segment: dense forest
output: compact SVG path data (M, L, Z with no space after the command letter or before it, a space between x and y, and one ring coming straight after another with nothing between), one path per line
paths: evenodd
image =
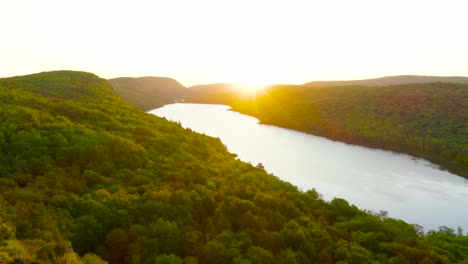
M316 190L302 191L266 172L260 164L254 166L236 159L219 140L184 129L180 125L146 113L126 103L117 96L107 81L89 73L64 71L56 71L18 77L0 79L0 222L0 263L18 263L20 258L26 263L290 263L468 263L468 238L461 229L455 230L444 227L423 234L421 227L387 217L385 212L368 212L360 210L343 199L336 198L329 202L322 200Z

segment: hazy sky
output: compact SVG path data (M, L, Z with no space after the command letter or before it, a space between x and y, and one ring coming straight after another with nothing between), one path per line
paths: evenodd
M185 85L226 81L255 85L275 83L302 83L314 80L358 79L403 74L434 75L468 75L468 2L447 0L434 1L400 0L385 1L373 0L268 1L254 0L223 1L219 0L167 0L163 1L121 0L108 1L100 0L1 0L0 5L0 76L19 75L52 70L65 69L89 71L105 78L124 76L166 76L175 78Z

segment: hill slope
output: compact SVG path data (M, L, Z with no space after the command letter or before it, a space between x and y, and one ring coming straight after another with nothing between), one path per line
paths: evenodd
M468 258L468 238L446 228L423 235L418 228L398 220L387 218L384 213L372 214L360 210L339 198L327 203L313 190L304 193L268 174L261 168L236 160L219 140L192 132L166 120L145 113L125 103L112 93L108 82L92 74L61 71L4 79L0 79L0 195L0 263L18 263L22 253L24 263L104 263L102 259L112 263L333 263L343 261L350 263L454 263Z
M108 80L117 94L126 100L126 101L135 106L146 111L157 108L169 103L172 103L176 100L182 98L186 91L186 88L174 79L162 77L144 77L136 78L122 77L120 78L110 79Z
M425 158L450 170L464 177L468 177L468 85L451 83L422 83L420 84L409 84L380 87L352 86L324 87L290 86L274 86L269 88L266 94L258 95L256 100L246 101L239 100L231 105L234 110L255 116L262 122L294 129L350 143L391 150L406 153Z
M399 76L390 76L372 79L357 80L339 81L315 81L306 83L303 85L310 86L383 86L404 84L417 83L432 83L436 82L455 83L463 83L468 84L468 77L460 77L456 76L452 77L427 76L405 75L401 75Z

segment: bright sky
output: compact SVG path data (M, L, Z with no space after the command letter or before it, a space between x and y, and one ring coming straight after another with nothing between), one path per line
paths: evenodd
M458 76L468 76L468 2L449 0L432 1L406 0L331 0L309 1L287 0L282 1L268 0L185 0L113 0L1 0L0 5L0 76L20 75L44 71L64 69L88 71L105 78L125 76L165 76L174 78L187 86L204 83L225 82L237 82L249 85L261 85L275 83L302 83L315 80L359 79L404 74Z

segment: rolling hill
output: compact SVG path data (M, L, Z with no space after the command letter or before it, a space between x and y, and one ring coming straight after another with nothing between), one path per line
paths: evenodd
M360 210L343 199L336 198L329 202L323 201L315 190L303 192L264 171L260 165L256 167L236 159L219 140L184 129L179 125L146 113L124 102L113 91L109 83L93 74L81 72L59 71L0 79L0 263L18 263L21 255L23 263L245 263L345 263L459 263L468 258L468 236L445 227L424 234L419 227L387 217L385 213L373 213Z
M126 100L126 101L135 106L146 111L163 106L163 105L171 103L182 98L186 92L186 88L174 79L163 77L143 77L137 78L121 77L108 80L117 94Z

